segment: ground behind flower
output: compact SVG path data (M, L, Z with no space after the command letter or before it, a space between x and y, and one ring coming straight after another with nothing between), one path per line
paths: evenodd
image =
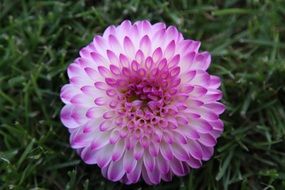
M285 13L285 3L281 1L222 1L208 1L192 3L183 0L165 1L99 1L95 3L88 1L37 1L3 0L0 4L0 146L0 189L111 189L145 189L166 190L178 189L182 190L201 189L285 189L285 181L284 143L285 137L285 35L284 17ZM60 87L67 82L66 67L78 54L78 49L91 41L94 34L103 32L106 26L119 23L125 19L135 20L148 19L153 22L163 21L170 25L176 25L185 37L202 41L201 50L206 50L212 53L212 63L210 73L221 76L223 81L222 88L224 95L223 103L228 107L222 118L225 123L225 132L218 141L214 157L198 170L194 170L188 175L182 178L175 178L172 182L150 187L142 183L126 187L119 183L112 183L104 179L96 166L86 166L69 146L67 131L59 121L59 112L62 105L59 96Z

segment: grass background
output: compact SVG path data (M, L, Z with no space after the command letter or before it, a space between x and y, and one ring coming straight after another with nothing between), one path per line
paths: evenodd
M133 189L140 190L184 190L243 189L257 190L261 189L274 190L285 189L285 63L285 1L281 0L203 0L192 1L182 0L164 1L160 0L150 1L137 0L123 1L102 0L97 1L13 0L0 0L0 189L31 189L35 190L58 189L74 190L78 189L115 190ZM187 177L175 178L172 182L150 187L143 183L130 186L125 186L119 183L113 183L103 179L97 166L86 166L69 146L67 130L61 124L58 117L62 104L59 98L59 92L62 85L67 82L66 67L78 54L79 49L91 41L94 34L102 33L108 25L120 23L124 19L136 20L148 19L152 22L163 21L170 25L176 25L185 37L203 41L201 49L210 51L213 56L210 72L223 78L222 89L224 93L223 101L228 109L223 115L225 130L217 145L214 157L198 170L193 170Z

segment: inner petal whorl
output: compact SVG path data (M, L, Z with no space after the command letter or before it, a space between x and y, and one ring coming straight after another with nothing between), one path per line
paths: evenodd
M179 80L177 80L177 73L179 73L179 67L168 69L167 61L156 63L152 62L151 68L146 68L144 63L137 64L135 69L123 67L121 72L116 72L122 74L116 81L125 81L123 85L118 85L117 87L119 92L118 97L120 108L116 107L114 111L117 111L119 119L125 122L123 122L125 126L129 131L128 136L134 136L144 144L146 140L151 140L154 128L158 128L159 130L163 130L168 127L172 127L176 124L168 121L169 116L173 117L176 113L172 111L171 106L173 100L170 98L178 92ZM111 87L115 87L112 83Z

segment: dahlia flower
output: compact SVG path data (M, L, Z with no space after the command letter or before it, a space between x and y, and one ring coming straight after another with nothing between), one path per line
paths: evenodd
M164 23L152 24L148 21L138 21L133 24L129 21L124 21L118 26L109 26L104 32L102 36L96 35L91 43L79 51L80 57L67 67L69 83L62 87L60 96L65 105L61 111L61 121L69 130L71 147L76 150L86 164L97 164L101 169L103 176L112 181L120 181L126 184L137 183L141 178L148 184L158 184L161 180L170 181L173 176L182 176L187 174L191 168L200 168L203 161L209 160L213 154L215 145L223 130L223 123L218 117L224 110L224 105L218 102L222 97L222 92L218 89L221 83L220 78L206 73L212 59L208 52L197 52L201 42L185 39L175 26L166 27Z

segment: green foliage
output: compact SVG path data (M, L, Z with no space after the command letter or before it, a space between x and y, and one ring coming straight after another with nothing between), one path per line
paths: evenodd
M117 1L105 0L98 1L14 0L0 0L0 189L32 189L36 190L57 189L73 190L78 189L115 190L131 189L168 190L212 189L251 190L269 189L276 190L285 189L285 76L285 27L284 23L285 5L284 0L232 0L198 1L176 0L168 1L156 0L152 1L132 0ZM136 20L141 19L148 19L152 22L163 21L170 25L176 25L186 37L202 41L202 50L210 51L213 55L210 73L223 77L222 89L227 110L223 115L225 130L217 145L214 157L198 170L193 170L189 175L182 178L176 178L171 182L151 187L142 183L130 186L110 182L102 178L98 167L85 165L69 146L68 132L59 121L59 112L62 106L59 96L60 87L67 82L66 67L78 54L79 49L91 41L94 34L102 33L108 25L120 23L124 19Z

